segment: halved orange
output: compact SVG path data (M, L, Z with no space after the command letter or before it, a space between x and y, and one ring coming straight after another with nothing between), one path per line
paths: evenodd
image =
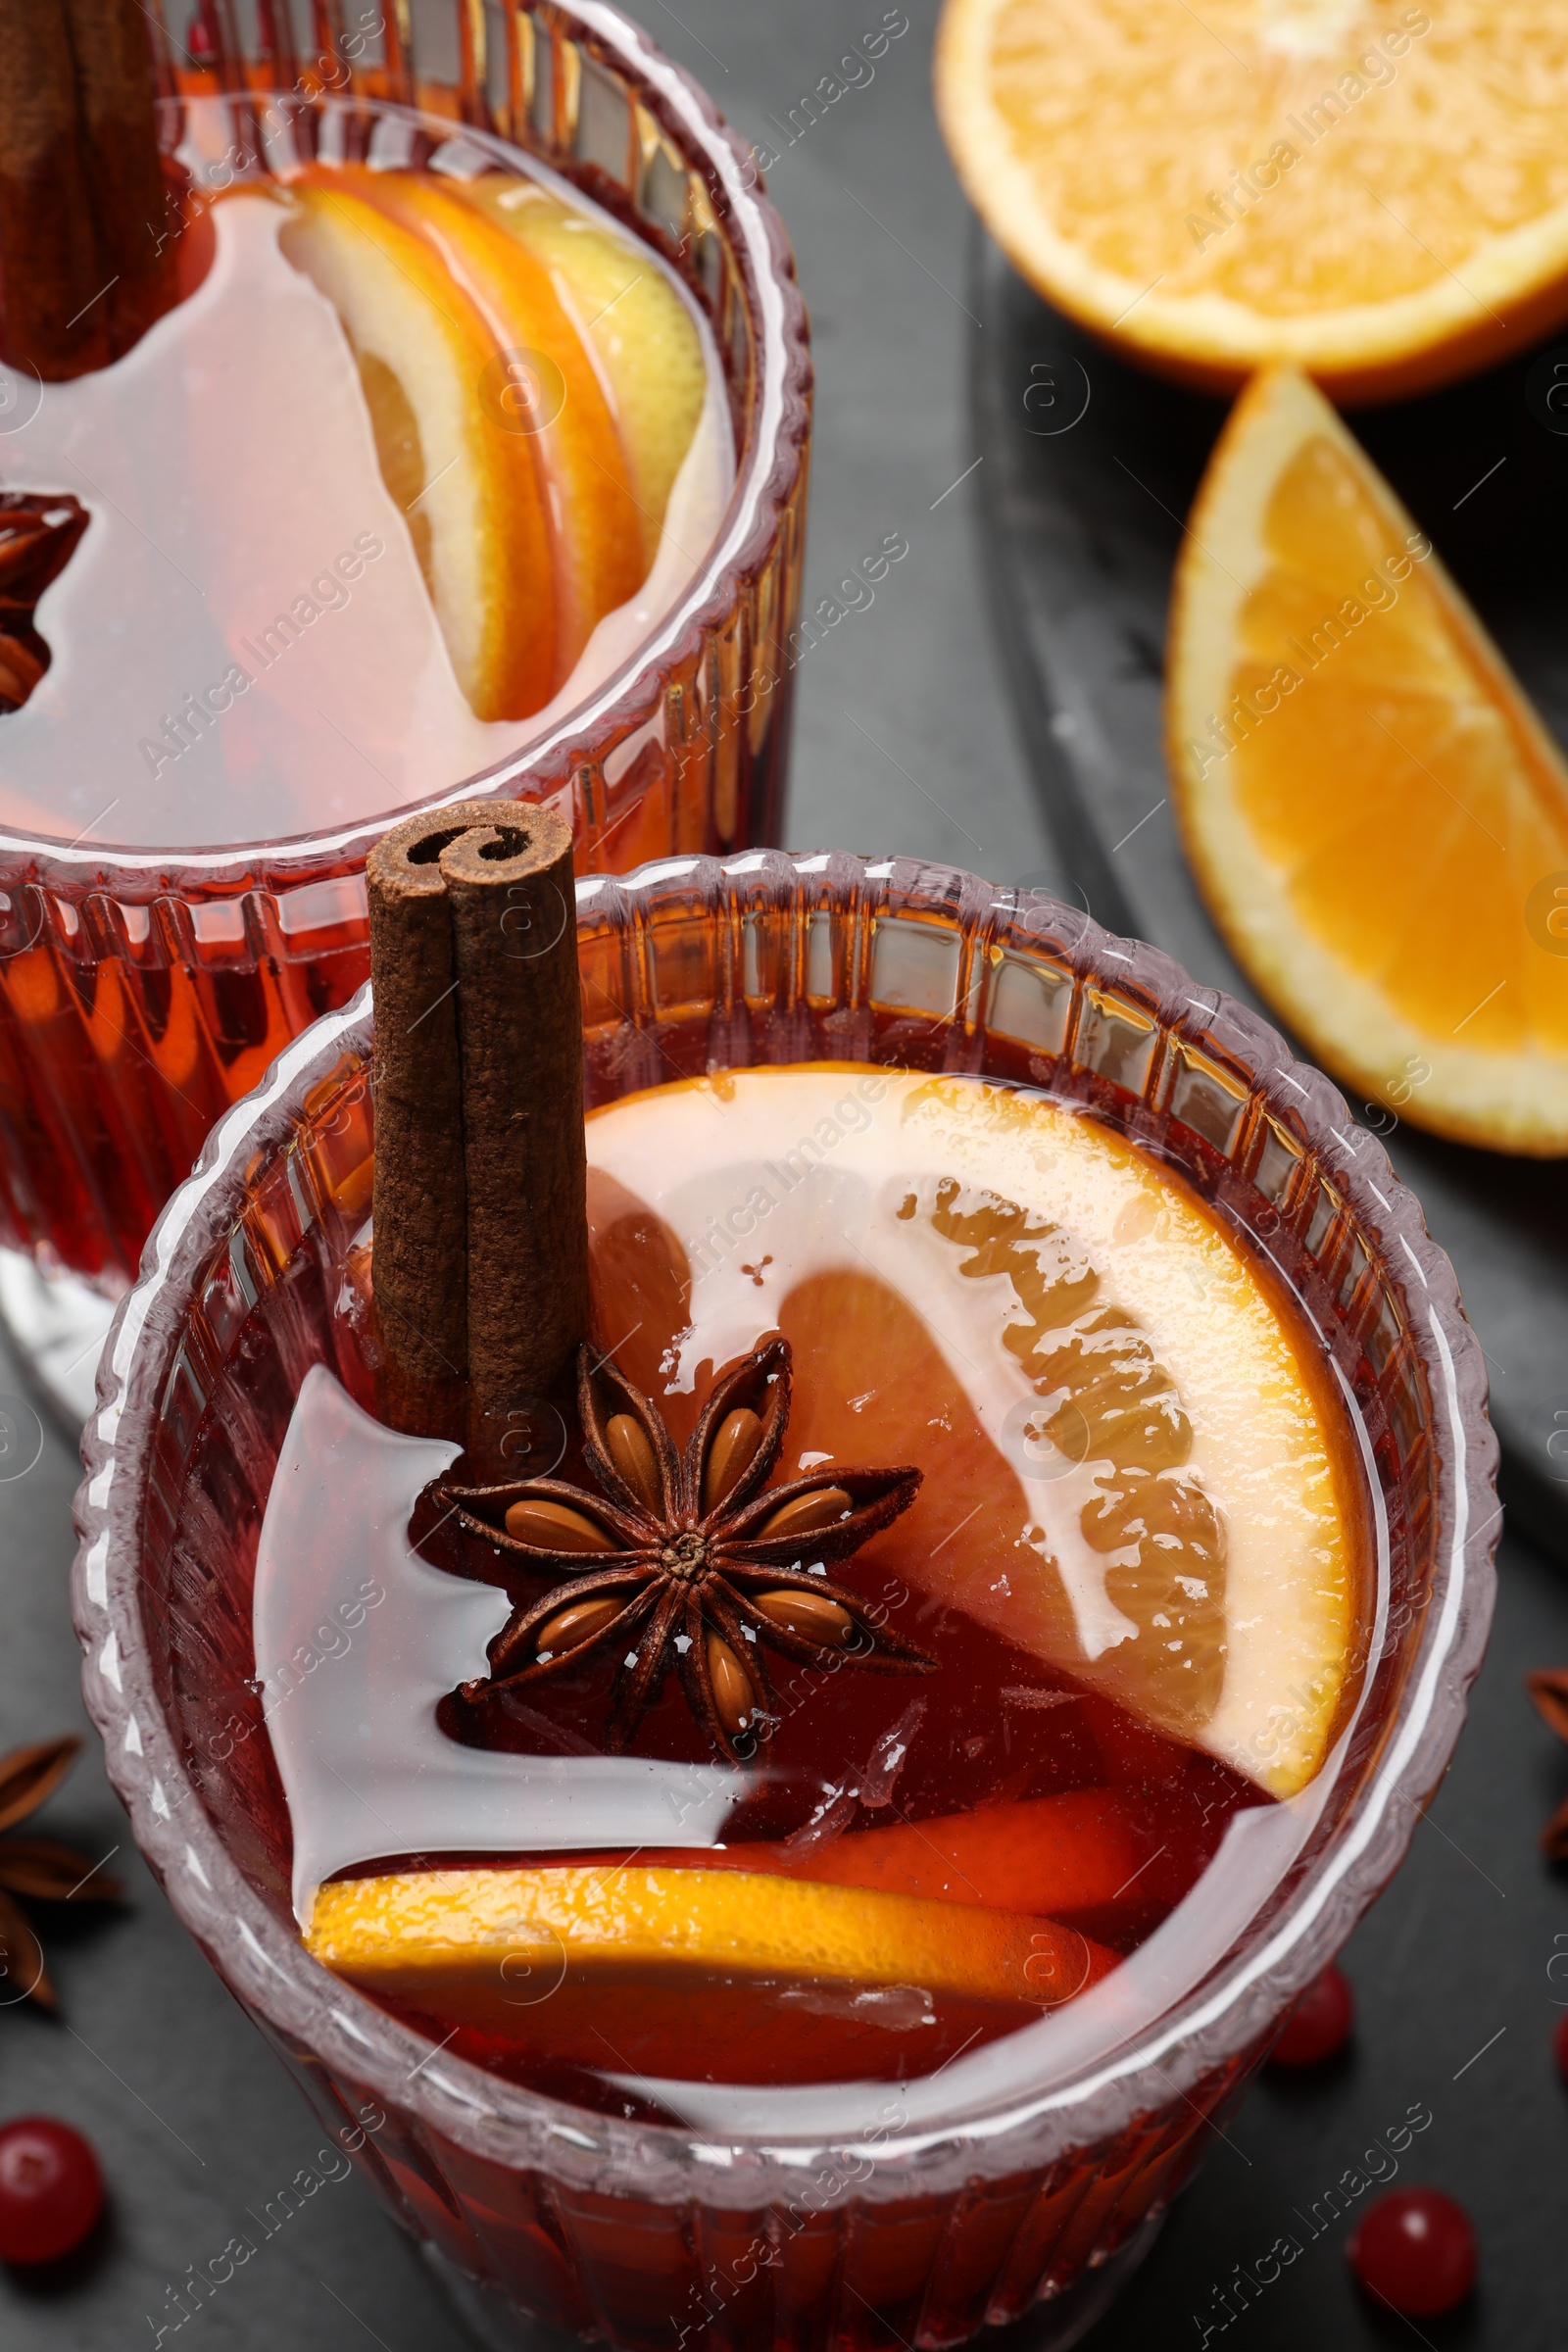
M1168 664L1168 741L1175 809L1190 858L1214 916L1258 990L1323 1064L1373 1105L1457 1140L1539 1156L1568 1152L1568 766L1427 539L1321 395L1295 370L1261 376L1236 405L1195 507L1177 571Z
M943 126L968 195L1011 260L1052 302L1155 367L1223 391L1262 365L1297 364L1347 402L1421 389L1523 348L1568 314L1568 40L1558 0L1455 0L1441 11L1383 0L947 0L937 41L936 93Z
M315 1958L367 1991L486 2033L515 2034L550 2022L537 2012L563 1992L579 1996L613 1983L683 1983L695 1993L711 1981L872 1987L906 1985L976 2001L1042 2008L1067 2001L1117 1964L1113 1953L1050 1920L942 1900L744 1873L612 1864L446 1870L332 1883L319 1889L304 1940Z

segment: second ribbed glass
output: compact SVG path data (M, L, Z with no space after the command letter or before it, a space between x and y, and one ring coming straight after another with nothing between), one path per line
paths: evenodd
M579 871L619 870L667 853L730 850L777 838L787 760L809 434L810 369L806 318L786 239L748 155L696 85L613 9L514 3L500 11L432 0L421 8L384 12L370 39L329 27L341 12L315 11L319 48L294 53L285 9L260 9L251 51L228 47L229 11L211 10L205 68L164 70L166 145L180 146L187 108L199 100L211 129L212 109L227 110L238 151L258 155L257 112L285 109L295 148L341 163L366 153L378 124L399 123L433 156L449 137L507 161L531 154L581 188L674 267L710 323L724 371L736 450L736 487L716 539L685 594L630 661L524 753L409 808L490 794L553 803L574 825ZM116 1295L132 1276L151 1224L223 1108L249 1091L291 1035L351 997L368 973L363 858L402 807L335 832L189 850L124 850L0 829L0 1248L31 1251L47 1273L67 1268Z
M1277 1273L1315 1324L1362 1428L1381 1523L1381 1616L1357 1721L1303 1844L1200 1979L1128 2015L1088 2060L1058 2060L1050 2024L967 2054L933 2078L877 2086L878 2123L853 2123L841 2091L750 2092L744 2129L624 2121L524 2089L432 2046L308 1958L289 1908L289 1830L254 1680L252 1588L260 1524L293 1400L313 1364L337 1362L332 1304L364 1199L343 1197L373 1145L368 998L317 1025L224 1121L155 1234L146 1274L124 1303L100 1370L99 1410L85 1433L74 1602L87 1700L138 1839L187 1927L378 2191L502 2340L527 2344L534 2321L639 2352L948 2346L1043 2302L1038 2345L1073 2341L1106 2285L1133 2264L1298 1994L1320 1972L1396 1867L1450 1754L1490 1622L1497 1515L1482 1356L1417 1204L1332 1087L1260 1021L1141 943L1111 938L1074 910L934 865L759 853L724 863L693 858L578 887L590 1106L682 1075L824 1058L956 1073L1046 1089L1165 1158Z

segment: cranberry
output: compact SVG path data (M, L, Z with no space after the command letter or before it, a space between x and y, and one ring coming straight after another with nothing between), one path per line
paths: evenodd
M1438 2189L1412 2188L1387 2193L1368 2208L1348 2244L1347 2256L1362 2286L1400 2315L1413 2318L1439 2316L1452 2309L1470 2293L1476 2275L1476 2247L1471 2222L1463 2207Z
M1269 2057L1272 2063L1291 2068L1314 2066L1338 2051L1350 2034L1355 2004L1349 1984L1338 1967L1332 1965L1298 1997Z
M88 2141L70 2126L47 2116L17 2119L0 2128L0 2258L16 2264L48 2263L75 2248L91 2230L102 2209L105 2191L97 2159Z
M1552 2045L1557 2064L1564 2077L1568 2079L1568 2011L1564 2012L1553 2031Z

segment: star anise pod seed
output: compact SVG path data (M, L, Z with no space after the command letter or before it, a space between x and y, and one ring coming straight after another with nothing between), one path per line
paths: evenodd
M73 1848L50 1840L0 1837L0 1958L2 2000L24 1992L48 2010L58 2007L58 1997L46 1971L41 1943L13 1895L32 1900L114 1899L122 1892L117 1882ZM69 1736L15 1749L0 1759L0 1834L37 1811L67 1774L83 1744L78 1737Z
M790 1404L791 1349L782 1338L766 1343L719 1379L681 1456L660 1411L609 1362L579 1351L578 1397L584 1450L600 1493L548 1478L480 1489L441 1482L435 1491L466 1530L526 1567L561 1579L540 1598L520 1602L488 1650L490 1677L461 1686L461 1697L475 1703L575 1671L599 1649L620 1654L605 1746L623 1752L675 1662L691 1708L720 1754L735 1761L768 1736L774 1721L764 1648L810 1668L835 1669L847 1662L887 1674L930 1673L938 1661L879 1627L858 1594L827 1579L827 1564L845 1560L909 1506L922 1480L918 1468L824 1467L762 1493L784 1439Z

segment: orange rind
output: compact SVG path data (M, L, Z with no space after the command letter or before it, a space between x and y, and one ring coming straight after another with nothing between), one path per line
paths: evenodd
M916 1984L933 1995L1043 2009L1073 1998L1116 1964L1113 1953L1051 1920L933 1899L760 1875L688 1868L591 1865L536 1868L450 1870L335 1882L318 1890L305 1939L315 1958L367 1992L487 2034L518 2034L528 2013L562 1985L685 1984L697 1988L706 1980L867 1987Z

